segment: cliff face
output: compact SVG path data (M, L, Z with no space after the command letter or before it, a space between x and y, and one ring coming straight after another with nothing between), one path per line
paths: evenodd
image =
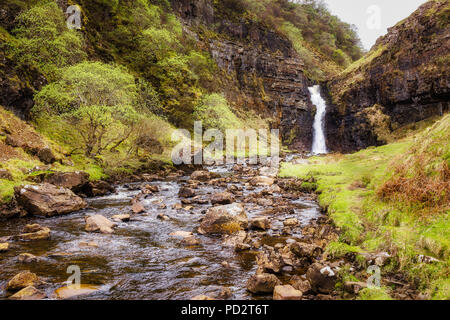
M449 5L448 1L429 1L406 19L390 29L387 35L379 39L371 51L362 60L355 63L341 74L328 83L328 89L323 90L328 95L330 104L326 120L328 146L333 150L345 152L385 143L391 131L403 125L419 121L435 115L441 115L449 109L450 91L449 54L450 50Z
M264 116L274 118L274 127L279 127L284 142L294 148L305 151L309 151L312 143L312 127L314 115L314 108L309 99L309 93L307 89L309 82L302 72L304 66L301 59L288 39L258 23L242 19L233 19L216 10L212 2L207 0L184 0L171 2L174 10L183 21L187 32L194 33L199 40L205 45L218 65L226 74L224 79L226 84L224 89L228 99L232 102L236 110L253 110ZM205 37L202 32L202 27L208 28L216 34L212 37Z

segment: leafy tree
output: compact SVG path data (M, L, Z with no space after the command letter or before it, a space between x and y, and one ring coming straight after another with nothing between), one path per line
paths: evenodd
M63 70L60 80L45 86L36 96L36 104L32 111L35 116L52 115L57 115L64 119L74 130L78 132L83 142L83 146L86 156L92 157L100 154L105 150L113 150L122 144L133 132L140 118L134 107L138 99L138 91L133 77L123 69L98 62L84 62Z

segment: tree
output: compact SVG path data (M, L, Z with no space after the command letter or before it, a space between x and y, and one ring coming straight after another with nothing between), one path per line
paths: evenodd
M140 118L134 107L138 100L138 91L133 77L123 69L98 62L84 62L65 69L59 81L52 83L43 88L36 96L36 104L32 111L34 116L53 115L59 116L80 135L86 156L93 157L101 153L105 150L113 150L120 146L133 132Z

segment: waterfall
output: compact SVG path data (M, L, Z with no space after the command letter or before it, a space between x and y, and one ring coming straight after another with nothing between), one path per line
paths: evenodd
M311 100L313 104L317 107L317 111L315 116L313 128L313 137L312 154L323 154L327 153L326 141L324 131L324 122L326 111L326 103L322 97L320 93L320 85L316 85L308 88L310 92L311 96Z

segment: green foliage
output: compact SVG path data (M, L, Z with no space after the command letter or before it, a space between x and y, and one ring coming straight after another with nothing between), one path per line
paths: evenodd
M390 296L388 292L388 289L384 287L380 288L379 288L373 287L375 288L365 288L360 291L358 295L358 300L393 300Z
M242 124L238 117L232 112L229 106L227 101L223 95L215 93L216 94L209 94L204 96L199 104L195 107L194 114L194 119L198 121L202 121L204 129L217 129L224 133L226 129L242 129Z
M123 69L96 62L85 62L68 68L63 72L60 80L44 87L36 97L36 106L32 109L34 116L53 115L60 116L78 132L84 144L84 149L87 156L94 156L106 149L115 149L130 135L139 119L138 115L134 107L138 98L137 88L134 81L134 77L130 75Z
M12 53L19 64L24 65L34 66L50 80L57 79L61 68L77 63L85 59L86 55L83 49L84 45L83 39L77 31L69 30L66 25L64 15L62 11L54 1L42 1L37 5L22 13L17 18L17 26L13 31L13 35L17 38L16 41L10 43Z

